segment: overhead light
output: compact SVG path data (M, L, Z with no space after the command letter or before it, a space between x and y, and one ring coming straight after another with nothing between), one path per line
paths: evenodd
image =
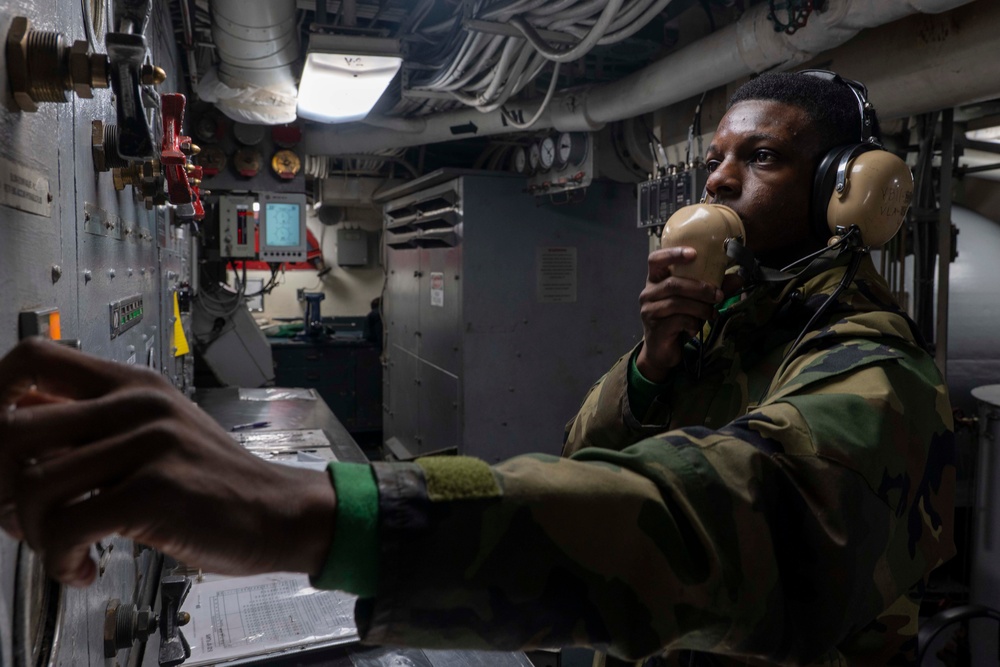
M1000 126L993 126L989 127L967 131L965 135L967 139L974 140L994 142L1000 142Z
M392 39L352 36L312 34L310 39L297 99L297 113L299 117L320 122L339 123L364 119L380 98L402 64L399 41Z

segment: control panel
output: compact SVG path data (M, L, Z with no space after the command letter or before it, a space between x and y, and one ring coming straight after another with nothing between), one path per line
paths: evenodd
M260 207L255 196L219 196L219 246L220 256L224 258L256 258L257 218Z
M184 342L190 334L190 314L174 315L174 285L197 285L194 230L203 215L200 166L191 163L198 151L184 127L183 72L155 65L181 62L173 33L171 4L144 0L92 1L8 2L0 19L0 33L6 36L0 79L8 101L0 110L0 133L3 137L0 244L4 251L0 267L0 316L12 325L0 328L0 356L8 352L22 337L41 336L96 357L125 364L144 363L160 372L182 392L193 385L193 358ZM113 633L114 660L107 659L109 601L119 600L137 607L139 623L127 608L115 617L117 631L141 626L143 609L154 606L161 561L153 551L116 535L100 540L91 547L98 564L94 582L84 591L69 591L48 579L40 557L0 531L0 666L139 664L143 633ZM164 633L160 630L145 653L155 655Z
M110 316L110 337L113 339L138 324L143 319L143 300L142 295L135 295L109 304Z
M306 211L306 196L302 194L272 193L260 193L260 260L270 262L296 262L305 261L307 250Z
M516 172L527 177L527 191L537 196L546 195L555 195L584 188L590 185L594 177L595 167L595 150L593 136L589 133L575 132L545 134L527 146L519 146L514 149L511 165Z

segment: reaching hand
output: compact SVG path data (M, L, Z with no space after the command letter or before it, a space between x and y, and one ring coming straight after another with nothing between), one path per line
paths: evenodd
M664 382L670 371L681 361L681 351L686 340L700 331L706 321L716 317L715 305L724 299L724 291L704 282L672 275L671 267L692 262L696 256L695 249L688 247L668 247L651 252L648 261L649 267L646 285L639 298L644 334L644 343L635 362L642 375L653 382ZM728 277L723 286L731 289L735 287Z
M94 579L97 567L88 554L90 545L113 532L153 547L190 565L230 575L278 571L318 573L329 548L337 502L326 474L267 463L242 449L208 416L154 372L95 358L39 339L22 342L0 361L0 526L41 554L51 576L64 583L84 586Z

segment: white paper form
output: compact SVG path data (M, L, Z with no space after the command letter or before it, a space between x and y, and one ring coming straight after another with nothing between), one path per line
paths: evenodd
M307 449L330 448L330 441L321 429L302 429L298 430L264 431L240 431L230 433L231 437L245 448L252 451L268 450L273 451L301 449Z
M214 577L208 574L200 581L195 580L182 608L191 615L191 622L182 629L191 646L192 653L184 666L213 665L258 655L353 642L358 637L353 617L356 596L337 591L322 591L310 587L307 575L280 573L242 577Z
M240 388L238 394L240 401L279 401L296 399L299 400L317 400L318 394L315 389L309 388Z

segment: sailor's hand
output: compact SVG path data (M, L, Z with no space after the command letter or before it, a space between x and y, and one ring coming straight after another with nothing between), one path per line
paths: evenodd
M96 569L89 546L113 532L157 549L189 565L228 575L274 571L320 572L329 547L337 503L327 474L267 463L239 447L212 419L154 372L103 360L36 339L23 342L0 361L0 526L38 551L51 575L65 584L84 585L94 580Z
M723 291L707 283L673 275L671 269L674 265L691 263L697 255L694 248L678 246L655 250L649 255L647 281L639 299L644 334L643 345L636 360L637 368L646 379L658 383L665 381L671 370L681 361L681 351L685 342L700 331L706 321L716 316L715 306L724 298Z

